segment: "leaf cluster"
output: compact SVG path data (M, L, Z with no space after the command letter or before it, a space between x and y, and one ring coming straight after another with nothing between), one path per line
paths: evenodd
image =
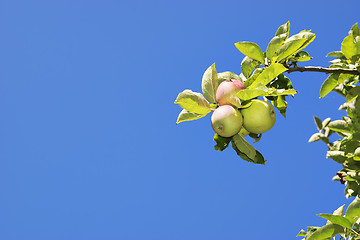
M346 185L345 192L345 197L360 196L360 104L360 86L357 86L359 81L359 75L353 75L340 73L332 73L324 82L320 90L320 98L324 97L331 92L336 92L345 98L345 103L341 105L339 109L346 111L346 115L340 120L331 121L330 117L322 121L314 116L316 125L319 131L310 137L309 142L322 141L328 146L327 157L341 164L343 168L336 175L332 180L337 180ZM330 68L353 69L360 71L360 32L356 23L351 29L348 36L344 40L341 45L341 51L330 52L327 56L336 58L330 62ZM340 138L335 141L330 141L329 137L332 133L336 133Z
M334 214L319 214L317 215L327 220L326 225L319 227L312 226L307 228L307 230L301 230L297 236L305 237L302 240L323 240L330 239L338 235L341 237L338 239L360 239L360 200L357 196L348 207L344 215L344 209L345 205L341 206L332 213Z

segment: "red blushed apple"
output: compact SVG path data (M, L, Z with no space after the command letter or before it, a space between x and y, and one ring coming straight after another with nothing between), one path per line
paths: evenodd
M225 105L217 108L213 113L211 117L211 124L214 131L219 135L223 137L230 137L238 133L239 133L243 123L243 118L240 112L240 111L229 105Z
M236 107L240 107L241 105L240 99L236 96L236 93L246 88L243 82L239 80L232 79L230 80L226 80L220 83L220 84L217 89L216 94L216 99L220 106L223 105L232 105Z

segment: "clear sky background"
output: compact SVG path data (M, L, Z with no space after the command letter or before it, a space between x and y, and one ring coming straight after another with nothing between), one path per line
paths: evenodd
M312 116L340 118L343 113L336 109L344 100L334 93L319 100L319 89L326 76L322 73L293 73L289 75L298 94L294 100L289 99L288 117L284 119L278 112L276 125L255 145L268 160L265 167L240 160L232 149L221 152L215 151L209 116L195 121L175 124L180 108L174 101L178 93L188 88L200 93L202 73L215 61L218 72L227 71L240 72L240 64L244 56L235 48L234 43L240 41L255 41L264 50L279 26L290 19L291 25L290 35L309 28L318 36L306 50L315 58L306 65L327 66L330 58L324 58L328 52L337 50L353 24L359 21L360 2L356 0L344 1L156 1L135 0L131 1L85 0L40 1L2 0L0 4L0 240L170 240L301 239L295 237L299 230L309 225L323 225L326 221L315 214L330 213L342 204L349 203L343 195L344 185L330 180L342 166L326 158L326 145L319 143L307 143L309 138L316 130Z

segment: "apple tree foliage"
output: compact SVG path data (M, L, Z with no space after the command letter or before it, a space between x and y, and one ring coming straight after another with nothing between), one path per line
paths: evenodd
M235 43L236 48L245 55L241 65L241 73L225 72L218 73L213 63L204 73L202 79L202 93L185 90L179 94L175 102L183 108L178 117L177 123L199 119L214 111L219 105L216 100L216 90L220 83L226 80L236 79L244 82L246 89L236 92L241 104L239 109L248 107L251 100L261 97L270 102L285 118L287 106L286 97L293 97L297 93L290 80L284 73L311 71L328 73L328 76L323 83L320 90L320 99L333 91L344 97L344 103L338 108L344 112L342 119L333 120L329 118L322 120L317 117L314 118L318 131L310 137L309 142L323 141L328 149L326 156L341 165L341 169L336 174L333 179L339 181L345 185L345 197L356 197L344 213L344 205L335 210L332 214L318 214L327 220L326 225L319 227L308 227L306 231L302 229L297 236L303 236L305 240L338 239L360 239L360 87L358 83L360 74L360 31L357 24L353 25L341 44L341 51L330 52L327 56L334 58L328 68L316 67L299 67L297 63L311 60L309 53L303 50L315 39L315 34L305 30L291 36L289 35L290 23L288 22L279 27L264 52L257 44L250 42L241 42ZM247 161L258 164L265 164L265 160L262 154L258 151L244 138L241 132L231 137L222 137L217 134L214 135L215 150L223 151L230 145L241 158ZM255 134L249 133L250 137L254 138L256 142L260 140L262 134ZM338 140L333 141L335 134Z

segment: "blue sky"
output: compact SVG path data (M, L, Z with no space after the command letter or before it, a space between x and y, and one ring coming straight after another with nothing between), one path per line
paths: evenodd
M319 89L326 75L321 73L293 73L289 76L299 92L294 100L290 99L286 120L278 112L277 124L255 145L268 160L266 166L253 165L238 158L231 149L221 152L214 151L213 132L210 125L210 116L191 122L175 124L180 107L173 103L178 93L186 89L201 92L201 75L214 61L219 72L228 71L239 73L243 56L233 45L239 41L255 41L264 50L279 26L290 19L291 25L290 35L309 28L318 36L307 49L314 58L308 65L327 66L330 59L324 57L328 52L340 49L340 44L352 25L360 20L358 12L360 5L359 1L304 1L298 2L270 1L112 1L40 1L2 0L0 6L0 240L89 240L108 239L143 240L294 239L299 230L309 225L321 225L325 223L316 213L330 213L342 204L351 202L343 194L344 186L330 179L341 167L325 157L327 147L320 143L306 143L310 136L316 131L312 116L340 118L342 113L337 109L344 99L333 93L319 100Z

